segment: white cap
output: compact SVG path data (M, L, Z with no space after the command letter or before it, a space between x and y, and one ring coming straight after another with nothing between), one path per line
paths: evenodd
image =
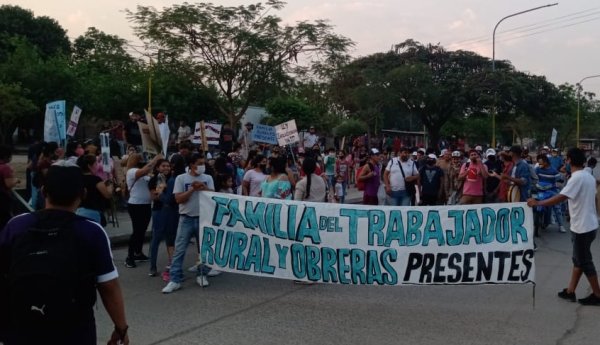
M496 151L492 148L491 148L487 150L486 149L485 156L486 158L490 156L494 156L496 155Z
M482 151L482 147L479 145L478 144L475 148L476 151Z
M417 156L417 152L416 151L412 152L411 156L412 155L413 156Z
M441 157L442 156L449 152L447 149L442 149L440 153Z
M462 155L463 154L459 151L453 151L452 153L452 157L461 157Z
M437 159L437 156L434 154L432 153L427 156L427 157L431 159Z

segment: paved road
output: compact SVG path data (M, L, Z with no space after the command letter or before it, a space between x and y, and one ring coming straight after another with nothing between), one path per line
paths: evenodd
M122 263L126 255L125 249L118 249L113 252L121 275L121 283L124 290L132 344L447 344L545 344L577 345L598 344L600 337L600 307L585 307L558 299L555 293L566 285L570 272L570 242L568 234L559 234L551 227L552 231L543 234L536 257L537 277L534 307L533 286L434 286L378 287L325 285L306 286L293 284L289 281L225 273L210 280L210 288L197 287L190 273L183 289L170 295L163 295L160 291L164 284L160 278L147 277L148 263L142 263L135 269L126 269ZM100 303L97 312L98 335L99 343L105 343L111 333L111 325ZM582 281L577 291L579 298L590 293L587 282ZM600 263L600 241L596 241L593 248L597 263ZM193 264L195 251L190 246L186 266Z

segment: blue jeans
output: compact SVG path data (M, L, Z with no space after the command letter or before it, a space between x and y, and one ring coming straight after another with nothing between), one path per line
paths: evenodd
M411 198L406 191L407 190L399 190L397 191L392 191L390 196L389 199L391 203L391 206L410 206L411 204Z
M183 263L186 251L189 245L189 243L192 237L196 237L198 240L199 232L199 217L192 217L181 214L179 218L179 225L175 242L175 249L170 271L170 282L179 283L183 280ZM209 266L200 265L197 274L207 274L210 270Z

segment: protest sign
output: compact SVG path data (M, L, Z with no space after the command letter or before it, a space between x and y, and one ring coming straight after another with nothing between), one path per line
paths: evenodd
M153 118L148 111L145 111L146 124L138 120L138 126L141 134L143 150L149 154L156 155L162 152L162 142L159 125L157 120Z
M214 146L218 146L219 142L220 134L222 126L221 124L206 122L202 121L204 124L204 129L202 130L201 122L196 122L192 142L196 144L202 144L202 133L204 130L206 137L206 141L208 145Z
M82 109L77 106L74 106L70 119L67 131L67 135L71 137L73 137L75 134L78 124Z
M554 128L553 127L551 134L551 142L550 140L551 147L555 148L556 147L557 135L558 133L556 129Z
M167 158L167 152L169 143L170 133L168 115L165 115L165 120L164 122L159 124L159 131L162 141L162 148L163 156Z
M100 133L101 153L101 159L102 163L103 171L104 172L108 174L112 174L112 168L110 162L110 138L109 133Z
M66 139L66 125L65 104L64 100L51 102L46 104L46 108L44 126L44 141L49 142L56 142L62 147L64 147Z
M284 123L280 124L275 127L277 135L277 141L280 146L284 146L299 142L299 137L296 125L295 120L291 120Z
M274 145L278 144L276 131L275 128L276 127L264 125L258 124L253 127L252 133L252 138L254 142L268 143Z
M488 204L413 208L357 205L303 202L249 197L203 191L200 195L200 257L202 262L218 270L260 276L325 283L372 285L486 284L522 284L535 282L535 272L532 211L523 203Z

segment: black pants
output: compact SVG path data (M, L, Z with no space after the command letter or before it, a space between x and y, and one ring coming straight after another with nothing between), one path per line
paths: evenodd
M133 258L133 255L142 253L144 237L151 219L151 204L128 204L128 210L132 223L132 234L129 240L128 256Z
M575 267L580 268L587 277L593 277L597 275L596 269L592 260L591 245L594 240L596 236L597 230L589 232L580 234L572 232L572 236L573 254L572 260Z

